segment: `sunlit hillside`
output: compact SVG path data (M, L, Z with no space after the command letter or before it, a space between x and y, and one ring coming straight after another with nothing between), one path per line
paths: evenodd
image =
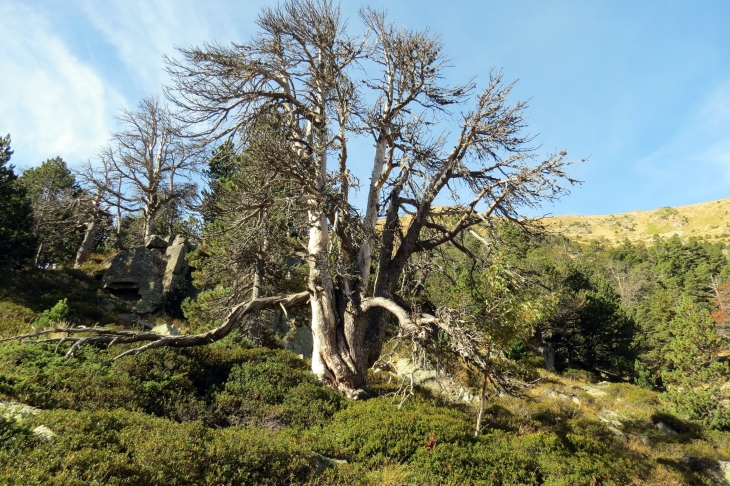
M654 210L646 211L638 210L628 213L598 216L558 216L545 218L544 222L548 229L565 235L579 241L586 241L605 239L611 242L627 240L650 242L655 236L666 237L677 235L683 239L694 237L716 241L730 241L730 198L698 204L675 207L664 207Z

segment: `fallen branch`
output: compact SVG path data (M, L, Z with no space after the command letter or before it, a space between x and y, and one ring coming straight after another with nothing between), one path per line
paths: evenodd
M42 343L55 342L60 344L67 341L73 343L71 347L65 354L65 358L71 357L81 347L85 345L105 345L109 347L113 345L140 342L148 342L142 346L128 350L116 356L114 360L130 355L135 355L152 348L161 347L171 347L182 348L208 344L221 340L238 327L242 318L248 314L264 310L276 308L289 308L305 305L310 299L307 291L289 295L257 298L235 306L221 324L214 329L200 334L189 335L166 336L144 331L119 330L96 327L62 327L0 339L0 342L13 340L22 341L55 333L66 333L63 337L31 340L35 343ZM80 334L87 333L92 335L77 337L69 337L68 334Z

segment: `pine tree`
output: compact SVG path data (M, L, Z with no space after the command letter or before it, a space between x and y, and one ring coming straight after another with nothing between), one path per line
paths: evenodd
M38 240L35 258L36 266L50 264L62 264L72 259L78 249L82 236L82 223L79 218L80 214L79 198L81 191L72 173L61 156L44 161L40 166L26 169L17 181L24 187L31 202L35 218L33 230Z
M727 406L730 402L730 364L720 361L718 353L723 347L723 340L717 335L714 321L708 311L687 298L683 298L680 302L675 318L667 326L672 338L662 351L666 361L662 375L663 383L667 390L662 396L679 415L707 426L720 429L730 429L730 410Z
M10 148L10 134L5 137L0 137L0 269L17 268L27 263L31 260L35 246L35 238L32 233L33 215L31 204L24 189L17 182L18 177L14 172L14 167L8 163L13 152Z

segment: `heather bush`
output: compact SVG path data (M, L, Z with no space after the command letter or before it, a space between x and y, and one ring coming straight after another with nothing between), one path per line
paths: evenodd
M52 440L42 441L26 435L24 446L10 451L0 448L0 483L24 485L43 484L68 484L143 485L156 484L179 485L231 484L249 484L272 485L305 482L313 473L313 457L306 447L290 436L255 429L235 428L220 430L207 428L198 422L179 423L138 413L119 410L111 412L78 412L57 410L40 414L32 420L49 426L57 435Z
M418 398L408 401L403 407L397 408L389 398L377 398L353 404L334 415L330 423L326 424L321 431L314 432L321 454L364 463L372 467L392 462L405 462L419 450L425 447L430 440L437 444L453 444L463 441L469 441L473 433L471 418L468 414L448 407L438 407Z
M79 410L113 410L118 408L186 421L202 420L210 425L258 424L276 428L287 426L309 426L329 417L340 408L343 402L341 395L325 387L308 371L307 366L300 358L283 350L253 349L229 349L214 347L177 350L167 348L150 350L132 358L125 358L108 363L114 353L93 348L83 348L73 357L67 360L50 345L30 345L8 342L0 345L0 394L39 408L61 408Z

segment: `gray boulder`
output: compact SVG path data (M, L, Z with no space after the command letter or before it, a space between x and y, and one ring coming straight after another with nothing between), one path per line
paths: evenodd
M114 290L139 289L142 283L148 281L153 271L154 265L154 254L144 247L135 247L119 252L112 260L109 268L103 278L104 288Z
M113 259L102 280L104 288L121 298L132 301L136 301L134 312L141 314L147 314L155 312L161 308L166 296L180 281L185 279L188 269L185 258L190 248L188 241L182 236L164 238L153 234L145 240L145 245L121 251Z
M144 246L149 249L155 248L162 249L166 248L169 244L168 240L160 236L156 235L152 235L146 238Z
M9 402L0 402L0 417L13 420L20 422L33 415L37 415L40 411L40 409L21 403L7 401Z
M676 431L671 428L663 422L659 421L655 426L660 432L666 435L676 435L677 433Z

